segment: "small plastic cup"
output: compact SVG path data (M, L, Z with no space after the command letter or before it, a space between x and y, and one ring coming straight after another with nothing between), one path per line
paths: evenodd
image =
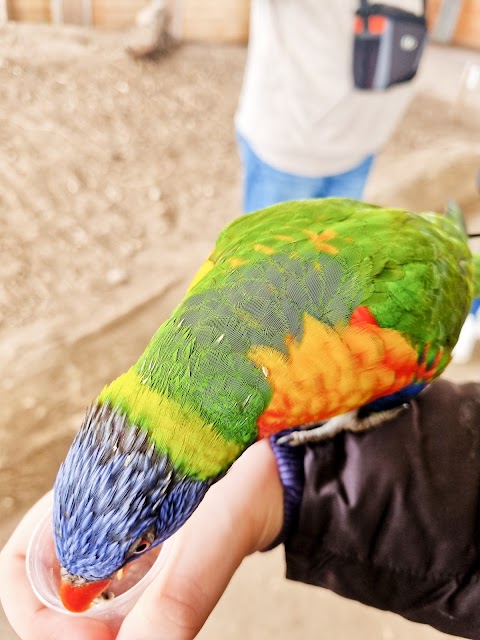
M33 533L28 546L26 558L26 571L33 590L38 599L47 607L61 614L71 616L81 616L100 620L106 624L116 633L120 627L123 620L145 589L160 571L164 563L167 544L148 552L135 561L129 563L122 578L113 580L107 591L115 596L110 599L101 599L85 612L81 613L74 613L66 609L61 602L59 594L60 576L60 566L55 551L53 536L52 513L50 509L37 526Z

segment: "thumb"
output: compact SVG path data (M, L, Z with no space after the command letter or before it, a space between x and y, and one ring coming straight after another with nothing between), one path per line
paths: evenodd
M268 442L263 440L250 447L232 467L226 476L208 491L202 503L183 527L171 540L164 565L158 577L146 590L122 625L117 640L189 640L195 637L212 611L244 557L270 544L280 532L283 520L283 492L274 456Z

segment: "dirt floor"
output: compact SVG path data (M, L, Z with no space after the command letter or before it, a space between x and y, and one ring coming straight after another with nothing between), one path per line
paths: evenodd
M77 29L9 25L0 30L0 358L0 545L4 542L22 513L50 487L86 406L104 384L127 368L137 357L153 332L180 298L192 274L208 252L220 228L240 212L239 169L232 124L245 56L244 48L194 45L178 47L168 57L148 62L134 62L124 54L121 36ZM415 209L441 209L448 198L455 198L465 209L471 229L480 231L480 200L474 181L480 162L480 90L461 91L461 75L468 61L480 63L479 53L430 46L417 86L417 94L400 129L381 154L368 188L367 200ZM441 638L443 634L341 599L325 591L284 581L281 549L246 560L200 637L204 640L286 638L345 640L352 638L376 640ZM480 350L468 366L451 366L448 375L457 379L480 379ZM0 637L4 640L16 639L0 611Z

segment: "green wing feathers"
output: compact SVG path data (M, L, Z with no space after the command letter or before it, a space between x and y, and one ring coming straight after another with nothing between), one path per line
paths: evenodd
M409 352L409 367L415 372L418 363L437 376L447 364L472 301L474 262L463 232L448 216L410 213L399 209L387 209L351 200L335 198L282 203L237 219L223 230L210 257L200 269L183 300L157 332L125 381L106 389L102 397L117 404L153 434L156 444L198 477L209 477L226 469L240 452L258 437L259 417L274 406L296 406L287 387L283 397L268 376L285 365L297 366L297 376L312 379L304 356L315 370L317 362L334 363L327 351L337 342L321 343L320 336L345 336L342 349L353 334L347 327L366 310L378 325L370 331L373 354L377 335ZM336 378L328 391L321 392L315 387L314 394L335 392ZM270 368L259 361L265 356L273 363ZM135 402L144 409L132 414Z

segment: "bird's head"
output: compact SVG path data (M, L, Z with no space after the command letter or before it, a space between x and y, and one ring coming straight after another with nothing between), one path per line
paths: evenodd
M201 501L213 481L198 480L176 471L168 456L157 451L146 430L130 423L124 414L105 404L90 409L58 473L54 490L54 536L57 555L61 566L60 596L66 608L78 612L88 609L95 598L105 590L116 573L128 563L171 536L189 517Z

